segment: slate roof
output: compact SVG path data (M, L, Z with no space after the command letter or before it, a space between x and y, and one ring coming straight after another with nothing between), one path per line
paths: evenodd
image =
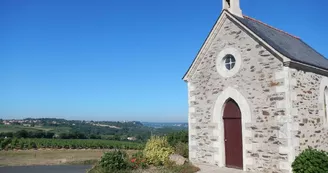
M266 24L246 16L243 18L236 16L234 16L236 19L252 31L271 46L283 55L292 60L298 62L311 65L317 67L328 70L328 60L322 55L315 50L304 42L299 38L277 29Z

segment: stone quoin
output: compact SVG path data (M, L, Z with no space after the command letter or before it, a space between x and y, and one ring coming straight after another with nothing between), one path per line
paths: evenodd
M246 171L273 173L292 173L291 165L297 155L306 148L311 147L328 151L328 60L304 42L299 38L242 14L239 0L223 0L223 9L220 16L183 79L188 85L189 118L189 160L195 164L203 164L221 167L229 167Z

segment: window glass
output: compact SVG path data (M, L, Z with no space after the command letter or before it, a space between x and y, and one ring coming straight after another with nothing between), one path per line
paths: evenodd
M233 69L235 65L236 61L234 57L235 56L233 56L230 54L229 54L225 56L224 59L225 67L229 70Z

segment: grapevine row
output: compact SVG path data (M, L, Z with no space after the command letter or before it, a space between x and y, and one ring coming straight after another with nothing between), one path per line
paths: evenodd
M42 149L40 148L49 149L126 149L139 150L144 148L144 144L132 142L118 141L103 140L93 139L36 139L38 138L32 139L25 139L23 138L19 139L15 138L11 139L11 138L6 139L0 138L0 150L8 150L19 149L23 150L30 149Z

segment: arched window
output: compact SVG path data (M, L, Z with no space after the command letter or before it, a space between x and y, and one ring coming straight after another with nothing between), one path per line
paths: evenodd
M328 87L326 87L324 91L324 112L325 114L324 115L325 119L325 123L328 123Z

